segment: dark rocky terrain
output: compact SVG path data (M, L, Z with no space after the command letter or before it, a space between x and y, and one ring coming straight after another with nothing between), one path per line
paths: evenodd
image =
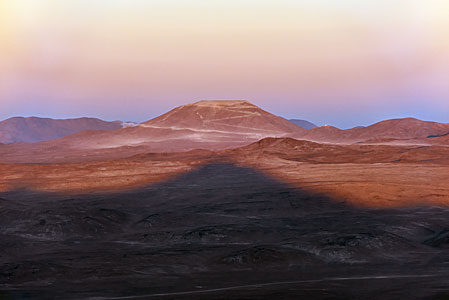
M0 299L298 299L447 299L449 295L449 209L443 206L364 209L352 206L341 199L307 191L277 180L261 171L224 160L204 159L204 163L162 181L122 191L89 193L37 192L30 187L2 192L0 203L1 249L0 256ZM153 162L165 160L159 157Z

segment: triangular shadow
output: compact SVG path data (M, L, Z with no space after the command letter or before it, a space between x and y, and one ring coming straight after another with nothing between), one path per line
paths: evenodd
M429 258L437 254L433 248L422 243L438 231L428 220L425 226L415 225L416 217L406 211L394 210L366 210L353 207L336 198L300 189L275 179L255 169L241 166L228 162L209 162L196 169L162 182L117 193L99 193L83 195L40 194L24 189L0 194L2 239L3 251L0 257L0 274L9 274L0 280L15 288L25 287L59 276L56 282L38 289L61 295L69 291L78 297L155 294L170 291L190 291L201 285L212 289L230 286L250 285L267 282L319 279L324 277L353 276L367 273L368 266L372 272L390 273L401 270L408 274L419 270L419 264L405 265L410 261L417 262L425 252ZM348 280L349 288L355 288L357 283ZM340 289L335 293L345 296L349 295ZM433 214L445 215L442 211L434 210ZM323 299L317 291L316 299ZM303 292L297 289L297 296ZM14 197L23 197L15 201Z

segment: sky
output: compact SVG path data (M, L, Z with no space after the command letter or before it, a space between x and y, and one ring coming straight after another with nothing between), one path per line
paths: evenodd
M59 118L90 116L111 120L145 121L180 105L204 99L245 99L273 113L288 118L306 119L321 125L328 124L343 128L369 124L389 118L411 117L449 123L449 0L152 0L0 0L0 119L16 116L37 116Z

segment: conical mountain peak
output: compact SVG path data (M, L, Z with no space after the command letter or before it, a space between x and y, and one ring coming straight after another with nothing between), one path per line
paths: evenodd
M280 117L272 114L245 100L203 100L190 104L180 106L152 120L142 123L142 126L161 128L168 128L185 129L206 131L213 131L243 135L249 135L255 138L271 136L276 137L285 136L289 133L296 132L302 132L303 129Z
M201 100L192 104L192 105L203 106L207 106L211 105L211 106L215 105L224 106L245 105L247 105L256 106L246 100Z

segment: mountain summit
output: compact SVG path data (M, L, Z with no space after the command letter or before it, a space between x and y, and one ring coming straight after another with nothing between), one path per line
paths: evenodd
M191 104L183 105L172 110L167 113L149 121L142 123L143 127L158 128L187 129L195 131L206 132L212 132L212 131L224 133L240 134L256 138L260 138L268 136L285 136L291 133L303 133L303 129L293 124L285 119L267 112L245 100L204 100Z

